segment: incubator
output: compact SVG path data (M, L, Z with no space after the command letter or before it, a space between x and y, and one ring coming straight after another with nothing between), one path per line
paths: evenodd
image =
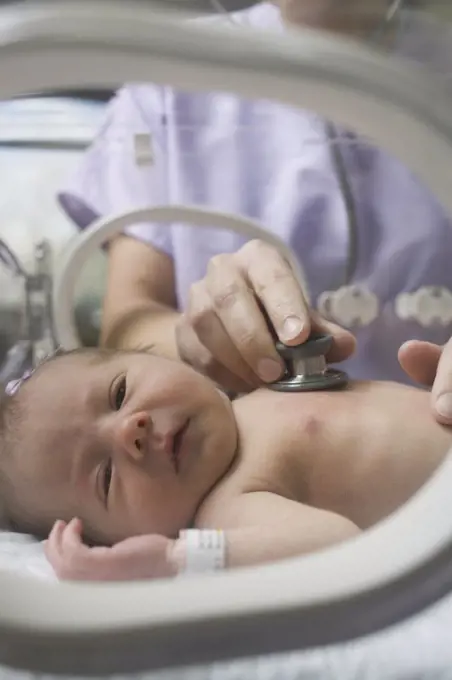
M323 552L269 566L190 578L189 586L181 579L173 582L102 585L57 584L32 579L6 571L0 572L0 662L6 666L43 673L101 675L188 666L264 654L286 652L346 641L391 626L427 608L452 591L452 458L448 457L438 472L407 505L357 539ZM216 3L183 1L117 3L94 1L87 3L14 3L0 9L0 99L23 97L31 93L96 88L112 90L124 82L146 82L207 91L219 88L263 100L278 100L292 107L310 110L354 130L391 153L412 169L452 215L452 195L449 169L452 164L452 98L443 76L377 49L373 45L313 32L262 35L250 30L187 21L187 14L215 9ZM6 242L0 251L0 259L18 281L18 299L24 302L20 316L0 311L1 338L5 337L0 376L2 383L14 378L59 344L69 349L82 344L84 331L74 312L76 289L82 265L110 236L139 221L182 222L237 231L247 237L259 236L278 246L286 255L309 298L309 283L302 268L284 244L252 220L196 207L160 205L102 219L74 240L51 263L49 241L38 243L28 270ZM222 0L223 10L246 8L252 2Z

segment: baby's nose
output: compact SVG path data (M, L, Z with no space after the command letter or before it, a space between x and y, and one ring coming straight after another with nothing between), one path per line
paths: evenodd
M120 423L118 435L120 445L132 459L137 461L142 459L146 454L148 446L150 431L152 424L150 416L144 412L126 415Z

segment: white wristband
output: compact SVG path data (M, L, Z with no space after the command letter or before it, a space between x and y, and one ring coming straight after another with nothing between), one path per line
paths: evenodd
M225 568L226 564L226 538L223 531L215 530L200 530L188 529L180 532L178 542L182 550L181 571L185 573L202 573L221 570Z

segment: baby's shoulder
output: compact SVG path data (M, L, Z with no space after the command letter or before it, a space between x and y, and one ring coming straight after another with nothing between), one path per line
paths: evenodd
M243 473L243 462L241 454L239 453L231 468L226 474L215 486L205 498L199 507L195 517L194 524L196 528L210 528L215 527L222 528L229 511L234 504L246 491L246 478Z
M193 524L196 529L225 529L228 516L232 506L240 495L230 497L228 501L214 492L206 498L198 509Z

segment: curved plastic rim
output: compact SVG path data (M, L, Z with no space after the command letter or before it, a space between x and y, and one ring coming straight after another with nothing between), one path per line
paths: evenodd
M413 500L391 518L353 542L318 554L278 565L198 579L168 583L83 586L41 584L6 573L0 577L0 662L44 672L99 674L178 665L320 645L368 633L415 613L452 589L452 519L451 506L452 460L450 456L435 476ZM434 77L346 43L305 33L301 41L295 36L262 36L167 21L128 1L127 7L91 1L89 7L72 5L20 6L0 10L0 98L64 86L116 85L126 81L150 81L190 88L232 90L247 97L273 98L326 115L368 136L413 168L452 213L452 194L446 168L452 167L452 103Z
M164 224L179 223L194 225L206 229L227 229L238 233L250 239L259 239L264 240L277 247L288 261L308 299L309 293L306 279L302 269L290 250L278 237L264 230L258 223L246 218L196 207L170 205L172 206L157 206L131 211L114 217L99 220L88 229L73 239L57 264L54 278L53 293L53 316L56 336L60 345L67 349L72 349L80 346L74 315L75 288L84 265L97 248L114 236L136 223L151 222Z

